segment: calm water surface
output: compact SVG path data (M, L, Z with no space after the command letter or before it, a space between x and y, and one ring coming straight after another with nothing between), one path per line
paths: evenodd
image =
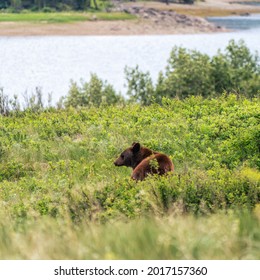
M66 95L69 89L71 79L78 82L82 79L86 81L90 78L90 73L95 73L101 78L106 80L114 86L116 90L120 91L124 94L126 90L124 86L125 82L124 70L125 66L135 67L138 64L141 70L150 72L155 82L159 72L165 68L171 49L175 46L181 46L192 49L196 49L204 53L211 55L215 55L218 49L224 49L230 39L238 40L243 38L251 51L258 51L260 54L260 29L252 29L245 32L239 32L211 34L152 36L81 36L28 37L0 37L0 87L4 88L4 93L12 96L15 94L21 97L26 92L30 94L35 91L36 86L41 88L47 100L48 93L52 93L53 98L53 102L57 102L61 96Z
M241 16L237 15L222 17L212 17L206 19L216 25L217 25L225 27L228 29L233 30L246 30L251 29L260 28L260 14L249 14L251 15L247 15Z

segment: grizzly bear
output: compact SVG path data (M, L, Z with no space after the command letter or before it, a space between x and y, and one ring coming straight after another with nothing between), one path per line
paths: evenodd
M166 173L174 170L174 166L170 158L166 155L141 146L140 143L133 142L132 146L123 151L119 157L114 163L117 166L123 166L132 167L133 171L131 177L132 179L137 180L142 180L149 174L157 174L162 175Z

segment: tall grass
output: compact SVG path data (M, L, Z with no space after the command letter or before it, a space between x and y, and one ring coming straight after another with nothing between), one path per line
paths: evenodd
M230 212L226 214L221 213L205 217L196 218L192 216L177 216L173 214L162 218L143 218L131 221L116 221L102 225L92 222L85 222L77 226L73 225L69 220L42 218L34 222L24 224L19 230L15 229L13 221L7 218L1 218L0 229L0 259L7 259L260 259L260 225L259 210L256 214Z

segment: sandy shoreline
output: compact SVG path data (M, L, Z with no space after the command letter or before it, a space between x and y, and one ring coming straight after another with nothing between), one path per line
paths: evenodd
M188 16L194 21L201 21L200 23L192 24L183 23L181 24L169 21L140 17L136 20L118 21L102 21L98 20L94 21L77 22L64 24L59 23L54 24L46 23L32 23L20 22L16 23L12 22L0 22L0 36L71 36L94 35L140 35L185 34L208 33L226 31L226 30L219 28L215 28L212 24L208 24L203 18ZM172 4L168 5L156 2L133 3L127 4L127 7L131 6L136 6L155 9L159 11L173 11L179 13L183 13L183 9L186 9L186 14L206 13L210 14L211 11L221 9L231 14L249 13L250 11L260 13L260 7L257 8L252 6L236 4L231 3L227 0L207 0L204 2L199 2L193 6Z
M127 35L156 35L185 34L206 33L226 31L227 30L215 28L212 24L204 24L189 26L184 24L176 25L172 25L164 23L157 23L151 20L137 19L139 20L123 21L91 21L79 22L64 24L48 24L16 23L10 22L0 23L0 36L82 36L93 35L99 36L110 35L114 36Z
M87 22L81 22L66 24L45 24L17 23L7 22L9 23L0 23L0 36L69 36L77 36L98 35L96 36L105 35L141 35L184 34L193 33L212 32L207 30L204 31L198 30L195 28L177 28L174 26L169 26L165 27L157 25L152 22L141 20L133 20L131 21L125 21L107 22L103 21Z

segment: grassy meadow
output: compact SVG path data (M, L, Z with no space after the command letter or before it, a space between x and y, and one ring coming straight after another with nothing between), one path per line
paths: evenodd
M163 98L161 105L153 104L146 106L135 104L119 104L109 106L102 103L100 107L70 108L62 109L50 108L37 113L30 110L14 112L0 118L0 259L260 259L260 252L260 133L260 106L259 98L248 99L234 95L223 95L217 98L190 97L183 100ZM113 162L123 149L131 145L135 140L150 148L168 154L175 164L175 174L160 177L152 176L141 182L135 182L130 179L131 169L124 167L115 167Z

